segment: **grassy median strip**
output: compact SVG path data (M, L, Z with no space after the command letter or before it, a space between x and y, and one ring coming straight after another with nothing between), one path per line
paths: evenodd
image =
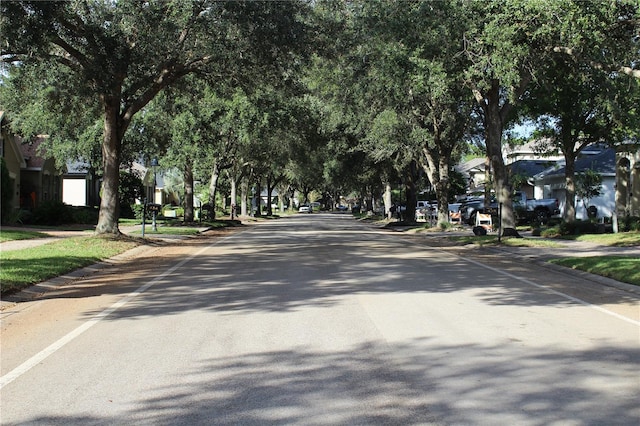
M2 252L0 254L0 288L3 295L16 291L47 279L55 277L108 258L128 250L142 243L144 241L123 237L118 238L98 236L78 237L67 238L40 246L26 249Z
M554 259L549 261L551 263L571 268L614 279L618 281L640 286L640 258L632 257L606 256L595 256L591 257L574 257Z

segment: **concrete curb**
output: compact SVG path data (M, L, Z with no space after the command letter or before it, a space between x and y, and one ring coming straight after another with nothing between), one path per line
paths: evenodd
M507 246L501 247L484 247L485 250L493 252L497 254L507 254L531 261L544 268L553 270L557 272L572 276L578 276L583 279L638 295L640 295L640 287L632 284L625 283L609 278L579 270L550 263L549 260L555 258L562 258L562 256L557 256L549 255L549 259L543 259L539 256L519 253L514 250L510 250ZM395 232L404 233L407 229L400 229L392 227L384 227L383 229ZM440 235L446 236L461 235L462 233L447 232ZM606 246L594 245L592 246L601 250L606 250ZM430 247L436 247L428 245L428 241L421 242ZM610 255L620 255L620 253L613 253ZM469 235L466 231L463 235ZM446 247L439 249L446 250ZM565 243L571 244L569 241ZM435 233L430 235L436 235Z
M533 262L539 266L567 275L574 276L578 276L586 280L592 281L607 286L612 287L635 294L640 296L640 287L632 284L625 283L606 277L575 269L551 263L547 260L542 259L529 255L523 255L506 249L491 247L487 247L486 249L500 254L507 253L512 256L515 256L526 259Z
M96 263L70 272L33 285L14 293L4 297L0 302L0 312L22 302L26 302L34 300L48 292L59 288L65 285L91 275L108 267L130 259L150 250L155 248L153 245L143 244L112 257Z
M135 258L143 253L156 248L150 244L143 244L112 257L96 263L70 272L33 285L12 294L3 297L0 301L0 312L17 304L23 302L33 301L50 291L57 289L69 283L74 282L104 269L115 264ZM191 238L193 236L169 235L164 239L161 234L154 234L154 239L174 242L183 239ZM210 229L209 227L204 228L199 228L198 236Z

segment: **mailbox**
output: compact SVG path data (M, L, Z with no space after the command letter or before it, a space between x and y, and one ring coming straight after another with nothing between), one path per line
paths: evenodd
M161 209L161 205L159 204L148 204L147 206L147 210L151 212L159 212Z

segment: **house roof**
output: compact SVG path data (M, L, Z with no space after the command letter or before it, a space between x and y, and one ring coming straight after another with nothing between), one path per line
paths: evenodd
M42 143L48 136L42 135L38 135L33 141L29 142L23 142L19 144L20 149L23 156L26 162L26 168L34 170L41 170L46 162L46 158L42 157L39 152L39 148Z
M66 166L67 171L66 174L69 175L79 175L83 176L87 174L90 164L82 161L67 161Z
M519 160L507 166L513 175L522 175L527 177L531 177L536 175L556 165L558 161L552 160Z
M461 173L465 174L474 169L478 169L479 170L484 171L484 166L486 159L483 157L478 157L457 165L455 166L455 170Z
M616 160L615 149L611 148L606 148L600 147L600 149L590 148L588 153L584 153L576 160L575 167L575 172L579 173L587 170L591 170L603 176L616 176ZM564 176L566 167L563 163L560 167L552 167L536 175L535 178L537 180L553 176Z

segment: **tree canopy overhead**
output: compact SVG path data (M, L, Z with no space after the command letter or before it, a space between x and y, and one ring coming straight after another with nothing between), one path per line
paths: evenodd
M117 191L123 139L134 115L147 105L159 92L189 74L196 74L210 80L234 80L238 85L248 82L246 75L285 81L293 71L297 52L302 51L305 44L305 27L301 19L306 4L296 1L270 2L191 0L137 2L130 0L112 2L81 0L64 2L17 1L0 3L0 18L6 43L1 60L25 67L33 67L42 72L51 69L64 69L67 78L31 82L69 95L71 86L76 97L65 100L95 105L104 123L102 146L103 182L99 221L96 229L97 233L119 233L117 222L119 214Z
M288 187L337 194L329 187L373 193L386 183L411 182L419 165L438 194L442 220L446 220L448 173L469 136L469 124L482 128L496 196L505 206L505 227L514 226L510 200L512 187L502 154L503 133L515 119L548 113L549 106L564 96L558 83L588 79L594 90L577 86L577 91L604 94L586 98L584 104L602 110L610 125L597 137L637 135L638 103L631 102L637 93L640 58L640 13L637 1L529 0L443 1L341 0L243 1L200 0L138 1L72 0L0 2L0 25L3 37L2 62L9 64L0 87L1 101L20 133L50 133L62 156L98 156L103 170L102 201L97 233L118 233L118 170L122 162L148 152L152 141L165 141L162 151L184 157L197 174L210 175L213 182L224 156L233 153L234 162L250 165L254 180L287 181ZM180 103L153 110L151 101L169 86ZM609 104L628 111L624 120L601 100L625 100ZM543 98L536 108L521 109L524 99ZM232 165L234 177L243 175L242 166ZM233 150L220 141L233 142Z

